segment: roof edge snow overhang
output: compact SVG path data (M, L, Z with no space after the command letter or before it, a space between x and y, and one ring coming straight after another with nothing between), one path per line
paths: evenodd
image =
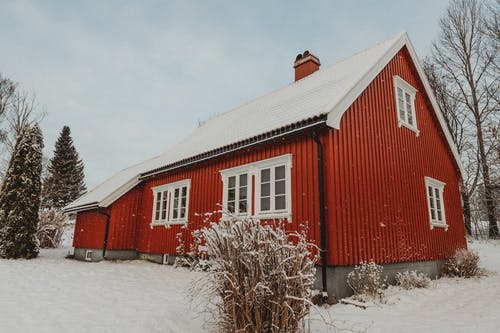
M327 125L333 128L339 129L341 120L344 114L354 102L397 53L406 45L408 51L426 91L441 127L446 138L462 179L465 179L466 173L462 165L458 150L454 142L443 115L437 103L436 99L425 74L416 52L406 32L402 32L397 40L360 80L353 85L345 96L337 103L329 105L325 108L324 113L328 114L327 119Z
M207 152L202 154L196 155L190 158L182 160L178 162L148 171L140 174L139 180L145 179L161 173L169 171L192 164L215 158L220 156L256 145L284 137L293 134L299 133L311 128L327 124L327 115L324 114L274 130L248 139Z
M63 212L66 213L75 213L81 211L96 209L99 207L99 203L97 202L93 202L91 203L85 204L73 207L69 207L67 206L63 208Z

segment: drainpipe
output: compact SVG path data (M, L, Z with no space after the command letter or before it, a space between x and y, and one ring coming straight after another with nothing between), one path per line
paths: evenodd
M98 209L98 213L102 215L106 216L105 229L103 244L103 249L102 253L103 259L106 259L106 255L108 239L109 230L110 220L110 214L104 211L99 207Z
M325 205L324 188L323 156L323 147L316 130L313 130L312 135L313 140L317 143L318 169L318 180L319 200L320 222L320 254L322 265L322 285L323 297L324 299L328 298L327 285L327 255L326 232Z

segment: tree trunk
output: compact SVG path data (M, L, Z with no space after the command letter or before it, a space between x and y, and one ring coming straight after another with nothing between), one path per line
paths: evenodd
M484 145L482 129L480 121L476 121L477 133L477 137L480 156L480 160L483 178L484 188L484 195L487 214L489 225L489 238L498 238L499 232L496 215L496 204L493 197L492 185L490 180L489 169L487 162L485 149Z
M466 188L462 188L461 190L461 194L463 203L463 209L464 221L467 234L467 235L472 236L471 219L470 197Z

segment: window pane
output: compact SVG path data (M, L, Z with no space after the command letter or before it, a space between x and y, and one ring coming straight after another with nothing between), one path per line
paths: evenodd
M275 194L278 195L285 194L285 180L280 180L275 183Z
M441 199L439 190L436 187L435 192L436 204L436 208L438 209L441 209Z
M437 210L437 213L438 221L442 222L442 214L441 210Z
M235 211L235 202L233 201L229 202L228 200L227 209L228 211L232 213L236 212Z
M239 213L246 213L247 211L247 202L245 199L244 201L240 201L239 204Z
M184 207L180 209L180 218L185 218L185 208Z
M185 197L186 197L187 193L187 187L185 186L186 187L182 187L182 196Z
M398 87L397 90L397 98L399 111L399 115L401 120L405 120L405 111L404 104L403 93L402 89Z
M411 104L411 98L409 94L405 92L406 104L407 120L408 124L413 125L412 109Z
M270 169L265 169L261 170L261 181L262 183L267 182L271 181L270 180Z
M174 193L174 197L177 198L179 197L179 188L176 188Z
M166 219L167 205L167 197L168 193L169 192L165 191L163 193L162 207L161 214L161 219L164 220Z
M178 217L178 209L175 205L174 207L172 217L173 219L177 219ZM174 205L176 204L176 200L174 198Z
M235 187L235 183L236 177L234 176L232 176L228 178L228 188L233 188Z
M234 201L235 199L235 189L233 188L231 189L229 189L228 192L228 201Z
M284 179L285 179L285 166L280 166L275 168L275 180Z
M276 196L275 199L275 209L277 210L286 209L286 203L285 196L283 195L281 196Z
M270 194L270 183L265 183L267 184L261 184L261 197L269 196Z
M270 209L270 198L268 197L266 198L261 198L261 210L264 211L269 211Z
M181 200L181 208L185 208L186 206L186 201L187 201L186 197L183 197Z
M239 199L242 200L246 200L247 196L247 187L240 187L239 192Z
M158 192L156 198L156 210L160 210L161 198L161 192Z
M431 209L431 219L434 221L436 218L435 214L435 210L433 209Z
M247 174L241 174L239 177L239 185L240 187L248 185L247 184Z

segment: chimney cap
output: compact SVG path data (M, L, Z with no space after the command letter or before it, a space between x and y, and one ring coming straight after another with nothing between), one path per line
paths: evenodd
M300 65L309 61L311 61L317 65L320 66L321 64L319 58L313 54L308 50L306 50L301 54L299 53L296 57L294 64L294 68Z

